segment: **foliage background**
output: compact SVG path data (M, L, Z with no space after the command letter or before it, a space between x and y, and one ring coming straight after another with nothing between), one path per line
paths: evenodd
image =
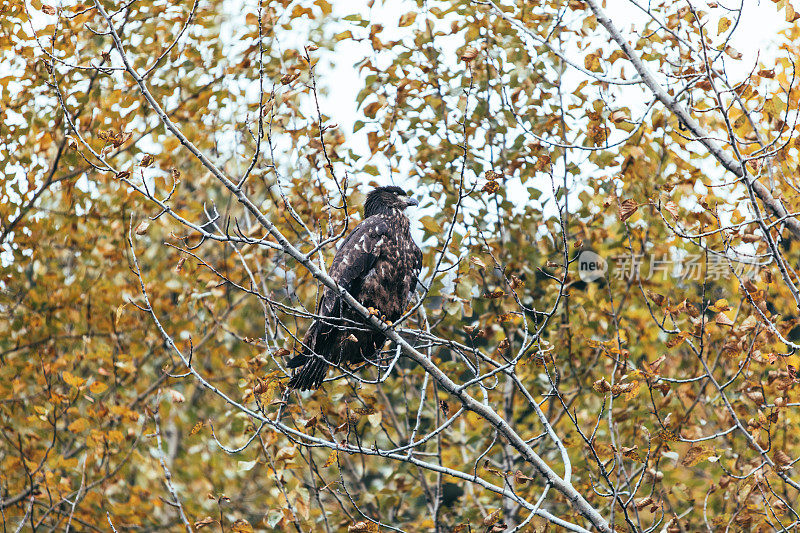
M425 301L400 332L453 381L471 382L471 365L513 361L510 372L489 373L473 383L471 393L499 413L561 476L569 463L572 486L618 530L789 529L797 522L797 490L786 479L799 452L796 406L797 244L790 228L756 211L747 185L737 180L645 86L630 83L635 71L599 23L591 2L507 3L423 1L387 28L361 14L337 12L327 0L229 3L138 0L126 4L101 2L114 21L131 64L172 121L265 215L304 254L330 239L312 259L318 267L330 264L337 236L358 223L360 202L372 183L401 182L422 200L416 236L425 250ZM4 4L0 38L10 72L0 80L3 102L0 206L2 254L0 341L0 506L5 530L57 528L84 530L371 530L440 531L562 527L525 510L545 493L541 509L578 527L592 527L563 494L551 488L486 418L470 410L419 366L403 357L384 384L339 379L315 394L285 394L281 363L309 322L320 281L288 254L218 178L166 128L123 65L96 3L55 5L29 2ZM700 53L705 41L719 72L739 55L727 43L742 11L669 2L652 6L653 19L629 36L637 53L715 138L732 138L759 178L790 212L797 210L794 65L797 18L790 3L762 3L786 16L792 27L774 39L781 45L774 64L753 64L740 79L706 73ZM191 376L146 311L139 273L154 313L208 384L290 427L354 446L392 448L429 434L414 450L423 460L476 477L471 482L406 461L329 450L267 428ZM370 49L357 63L363 79L353 131L337 126L319 93L340 82L330 73L340 47L353 40ZM577 254L587 248L609 259L643 255L645 272L655 259L696 257L696 275L626 277L613 270L600 282L585 283L577 276ZM749 280L740 275L733 251L754 254L763 266ZM533 404L538 403L558 438L549 438ZM477 479L514 491L516 500L480 485ZM369 155L361 153L357 139L365 136Z

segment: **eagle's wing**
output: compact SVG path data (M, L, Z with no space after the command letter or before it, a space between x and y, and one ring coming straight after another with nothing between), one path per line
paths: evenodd
M340 298L336 291L326 287L319 304L317 313L319 317L311 325L304 338L302 352L286 363L289 368L304 367L295 373L289 383L289 387L304 390L318 388L324 380L330 363L339 364L341 357L341 347L338 341L342 334L342 326L335 320L343 315L343 311ZM358 288L381 255L383 245L389 238L391 226L385 216L374 215L361 222L345 239L336 254L328 274L340 286L351 293ZM324 319L331 316L331 320Z
M379 215L370 217L363 221L348 235L335 255L328 274L342 287L349 292L354 288L371 269L381 254L381 247L386 241L391 228L385 217ZM317 313L322 316L340 316L340 297L332 290L326 287Z

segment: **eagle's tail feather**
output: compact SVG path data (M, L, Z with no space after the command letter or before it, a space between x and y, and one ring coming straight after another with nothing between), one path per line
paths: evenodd
M307 390L318 389L321 385L327 373L329 365L326 361L319 357L300 355L292 359L288 365L291 368L295 368L291 366L301 356L305 361L302 368L298 372L293 375L288 384L289 389ZM300 365L296 363L295 367Z
M296 355L286 363L288 368L292 369L300 367L304 365L308 359L307 355L303 353Z

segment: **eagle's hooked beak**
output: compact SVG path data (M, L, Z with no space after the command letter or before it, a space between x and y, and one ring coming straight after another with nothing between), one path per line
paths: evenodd
M405 199L406 203L406 207L414 206L418 206L419 204L418 200L414 199L416 198L409 197Z

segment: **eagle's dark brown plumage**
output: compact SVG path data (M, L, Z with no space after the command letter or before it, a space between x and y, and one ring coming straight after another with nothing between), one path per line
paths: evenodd
M416 285L422 258L421 249L414 243L409 230L409 220L403 212L404 208L418 203L398 187L377 187L368 194L364 208L364 219L345 239L336 254L329 271L330 276L364 306L374 308L388 320L393 322L400 318ZM368 360L374 360L385 342L385 335L367 325L359 314L341 301L336 292L326 287L318 306L317 316L304 337L301 352L287 363L289 368L299 368L289 382L289 387L302 390L317 389L326 376L330 364L355 364Z

